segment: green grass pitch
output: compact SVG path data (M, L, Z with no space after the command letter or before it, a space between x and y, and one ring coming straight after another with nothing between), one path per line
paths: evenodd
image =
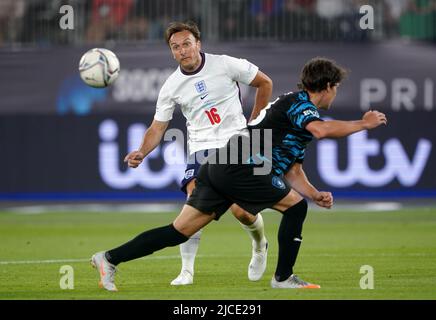
M251 283L247 278L247 267L251 254L250 238L229 212L218 222L214 222L205 228L197 257L194 285L174 288L168 284L179 272L180 264L178 247L167 248L148 257L119 265L116 282L120 292L114 293L105 291L97 287L98 278L97 273L87 261L94 252L115 247L147 229L169 224L177 213L64 212L36 214L32 215L0 211L0 299L215 299L220 300L243 299L282 299L436 299L436 208L421 208L386 212L310 211L304 227L303 242L294 272L309 282L320 284L322 288L318 290L294 290L272 289L269 284L277 259L277 230L281 215L275 212L264 212L263 215L270 246L267 271L261 281ZM74 271L74 290L64 290L60 289L60 268L64 265L70 265ZM362 276L359 269L364 265L372 266L374 273L374 289L361 289L359 284Z

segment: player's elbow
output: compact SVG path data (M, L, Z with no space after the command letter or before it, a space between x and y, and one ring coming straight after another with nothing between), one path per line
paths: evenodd
M273 84L272 80L268 78L266 79L264 79L258 84L257 89L263 91L261 92L265 92L269 94L272 92Z
M306 125L305 129L311 133L316 139L322 139L327 137L328 135L328 128L325 123L326 122L318 121L311 121Z
M304 175L301 164L299 164L297 163L292 166L286 174L286 178L291 184L293 188L295 187L295 183L299 184L298 183L298 181L301 181L301 179Z
M265 77L264 81L263 86L269 90L271 90L272 92L273 84L272 80L269 77L265 75Z
M323 139L327 137L327 133L326 132L321 130L321 131L316 132L316 135L315 133L314 137L319 140Z
M272 91L273 83L273 82L270 77L269 77L264 73L260 71L258 71L258 73L255 78L250 85L259 89L269 90Z
M309 130L314 137L319 140L327 137L327 132L324 128L320 126L315 126L317 127L313 127Z

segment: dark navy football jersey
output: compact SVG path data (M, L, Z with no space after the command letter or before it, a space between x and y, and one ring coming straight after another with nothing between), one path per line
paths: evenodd
M322 121L315 105L309 99L308 93L304 91L300 91L295 93L289 93L282 95L264 109L257 118L248 125L248 129L272 129L272 173L278 175L284 175L295 162L302 163L305 156L305 150L309 142L313 139L313 135L305 129L306 125L312 121Z

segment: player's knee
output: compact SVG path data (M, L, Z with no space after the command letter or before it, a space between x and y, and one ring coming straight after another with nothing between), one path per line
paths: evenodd
M284 215L291 215L295 217L297 217L302 220L304 220L307 214L308 208L308 204L306 200L306 199L303 198L303 199L294 205L283 212Z
M176 221L174 221L173 224L174 229L178 231L181 235L182 234L188 238L189 238L196 232L194 232L188 227L184 225L179 223Z
M296 237L301 239L301 235L304 221L307 215L308 204L306 200L302 198L302 200L293 206L284 211L282 219L282 224L288 228L290 233L292 233L292 236Z
M291 190L286 197L279 202L274 208L282 212L286 211L285 207L286 208L290 208L293 207L303 200L305 199L298 193L293 190Z
M231 209L232 214L234 215L236 219L238 219L241 223L245 225L249 225L255 222L256 218L257 217L253 215L238 206L232 206Z
M307 215L308 207L308 202L304 198L294 206L296 210L298 217L299 215L300 220L304 221Z

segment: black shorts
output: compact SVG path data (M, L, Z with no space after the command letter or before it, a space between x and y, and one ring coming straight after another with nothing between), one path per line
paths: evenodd
M209 154L211 152L217 150L215 149L207 149L205 150L201 150L196 152L188 157L187 166L185 170L185 174L184 177L181 182L181 189L186 195L187 193L187 186L189 182L196 178L200 167L205 161L206 163L206 158Z
M264 175L253 175L254 165L211 164L207 163L201 166L197 175L196 186L190 198L186 203L204 213L210 214L215 213L217 220L226 212L233 203L235 203L245 210L254 215L267 208L271 208L289 194L291 188L286 180L272 174Z

